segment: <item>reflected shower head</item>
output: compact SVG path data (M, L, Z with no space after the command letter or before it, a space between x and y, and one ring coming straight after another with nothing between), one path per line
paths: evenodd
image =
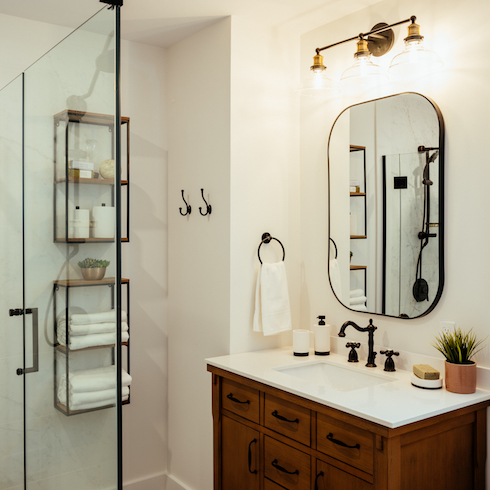
M437 151L436 151L428 158L427 163L431 163L434 162L437 157L439 153L438 149Z

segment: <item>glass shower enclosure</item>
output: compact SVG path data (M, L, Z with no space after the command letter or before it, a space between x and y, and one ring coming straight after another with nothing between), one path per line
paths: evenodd
M5 490L101 490L122 488L121 451L121 418L123 401L129 397L121 386L121 358L120 183L119 44L119 7L106 6L27 69L0 92L0 150L2 174L0 181L0 268L1 272L0 379L0 489ZM109 261L103 279L85 279L78 264L88 258ZM95 323L113 338L103 345L88 338ZM98 234L95 208L106 207L106 230Z

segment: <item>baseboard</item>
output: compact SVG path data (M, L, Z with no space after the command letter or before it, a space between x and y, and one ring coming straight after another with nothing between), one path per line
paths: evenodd
M129 482L124 482L123 486L124 490L167 490L169 487L166 485L167 477L166 473L159 473L161 474L151 475L151 476Z
M167 475L167 479L166 486L165 490L194 490L184 484L171 475Z

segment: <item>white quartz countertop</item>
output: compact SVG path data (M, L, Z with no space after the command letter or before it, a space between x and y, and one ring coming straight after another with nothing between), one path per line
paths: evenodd
M376 368L367 368L363 359L356 363L348 363L346 355L332 354L328 356L315 356L311 349L309 357L294 357L291 346L275 349L236 354L206 359L207 364L328 406L390 428L395 428L478 403L490 399L490 391L478 389L474 394L457 394L446 391L444 387L437 390L428 390L415 387L411 384L411 372L399 370L390 373L383 370L384 360L378 356ZM311 381L306 381L275 369L285 367L296 367L320 362L324 362L345 368L355 373L366 373L381 378L376 385L343 391Z

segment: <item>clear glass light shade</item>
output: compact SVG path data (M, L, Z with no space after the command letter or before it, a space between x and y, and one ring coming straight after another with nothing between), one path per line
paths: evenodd
M443 67L443 63L439 56L434 52L429 50L424 47L423 40L409 40L405 42L405 48L403 52L394 57L389 68L389 73L397 76L408 77L422 75L439 70Z
M310 70L310 76L304 79L298 91L300 95L307 96L328 97L339 94L340 90L335 82L326 76L326 70Z
M340 82L342 89L353 90L351 89L369 88L388 81L388 76L382 68L371 61L371 55L365 55L363 56L358 56L354 64L349 68L343 72Z

